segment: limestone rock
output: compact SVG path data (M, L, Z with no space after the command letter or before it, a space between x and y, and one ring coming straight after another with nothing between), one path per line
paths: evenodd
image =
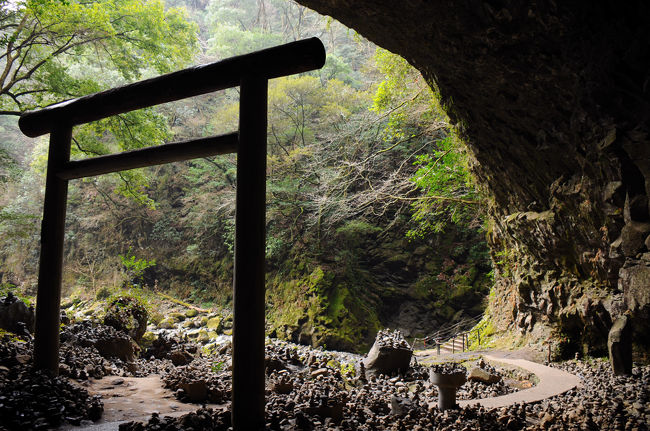
M608 348L611 366L615 375L631 375L632 369L632 350L631 325L627 315L623 315L616 320L609 333L608 340Z
M207 328L215 331L218 332L222 330L222 320L221 316L214 316L216 317L209 318L207 322Z

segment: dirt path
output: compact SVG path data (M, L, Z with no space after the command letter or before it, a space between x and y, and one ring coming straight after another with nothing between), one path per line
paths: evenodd
M156 412L164 416L179 416L196 410L201 405L184 403L177 401L172 391L164 387L161 377L155 374L145 377L121 377L111 376L96 380L90 380L81 385L92 395L100 395L104 404L104 413L101 420L94 425L81 427L69 426L64 427L59 430L86 430L91 431L116 430L120 423L133 420L146 421L150 418L152 413ZM210 407L219 408L219 405L208 405Z

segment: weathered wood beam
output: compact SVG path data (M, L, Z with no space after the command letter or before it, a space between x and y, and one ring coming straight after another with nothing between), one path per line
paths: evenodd
M295 74L321 68L325 62L325 49L319 38L311 38L204 65L197 66L91 95L63 102L35 111L25 113L20 117L19 124L21 130L26 136L35 137L48 133L62 121L74 126L130 111L228 88L238 86L242 76L253 73L268 79Z
M267 125L267 80L262 77L247 77L241 79L239 131L240 135L237 163L235 246L233 294L233 349L232 422L235 430L264 430L265 356L265 238Z
M80 160L70 161L64 164L56 174L59 178L67 180L92 176L179 161L222 154L237 152L238 138L238 132L228 134L168 144L103 156Z
M41 244L35 322L34 366L38 369L44 369L49 371L54 375L58 375L59 367L59 339L61 290L63 255L64 231L66 212L68 185L68 181L57 177L56 173L69 159L72 127L68 125L60 125L51 132L49 150L42 224L41 231Z

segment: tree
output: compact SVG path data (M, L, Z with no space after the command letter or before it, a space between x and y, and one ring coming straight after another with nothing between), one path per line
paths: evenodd
M99 91L141 78L145 75L165 73L181 67L192 60L197 48L196 25L188 22L182 9L174 8L165 10L162 0L24 0L20 1L0 0L0 57L4 62L0 67L0 115L19 115L26 110ZM123 150L162 144L170 135L166 119L154 109L143 109L75 128L72 151L73 157L78 153L97 155ZM119 193L133 198L142 203L153 204L142 192L148 181L141 172L123 172L116 186Z
M0 0L0 58L4 63L0 68L0 113L6 115L18 115L25 110L98 91L110 86L137 79L150 69L161 74L176 69L192 60L196 47L196 26L187 22L181 9L165 9L162 0L91 0L87 1L29 0L18 1Z
M412 219L416 224L415 228L408 232L409 237L422 237L432 232L442 232L449 222L470 225L482 215L479 209L480 199L469 170L469 157L465 145L457 135L440 103L440 97L404 59L383 49L378 49L376 56L378 70L385 76L377 87L372 110L388 117L388 126L385 131L385 139L398 142L420 138L431 142L426 153L416 155L412 163L418 169L408 180L411 186L401 189L401 199L410 200L413 212ZM392 193L396 199L399 193ZM412 195L417 189L417 195Z

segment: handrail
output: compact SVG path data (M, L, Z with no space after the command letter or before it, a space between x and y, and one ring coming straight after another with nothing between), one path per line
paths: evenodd
M324 46L318 38L310 38L208 64L201 65L82 97L55 104L36 111L32 111L22 114L19 120L19 127L24 134L30 137L35 137L47 134L62 123L71 126L82 124L138 109L238 86L243 76L253 76L268 79L319 69L324 65L326 56Z
M476 326L484 316L482 314L474 317L464 319L449 326L444 327L426 337L413 339L413 347L415 348L417 342L421 341L424 348L429 343L438 347L443 344L451 340L462 336L464 341L466 336L468 340L471 331L464 328Z

